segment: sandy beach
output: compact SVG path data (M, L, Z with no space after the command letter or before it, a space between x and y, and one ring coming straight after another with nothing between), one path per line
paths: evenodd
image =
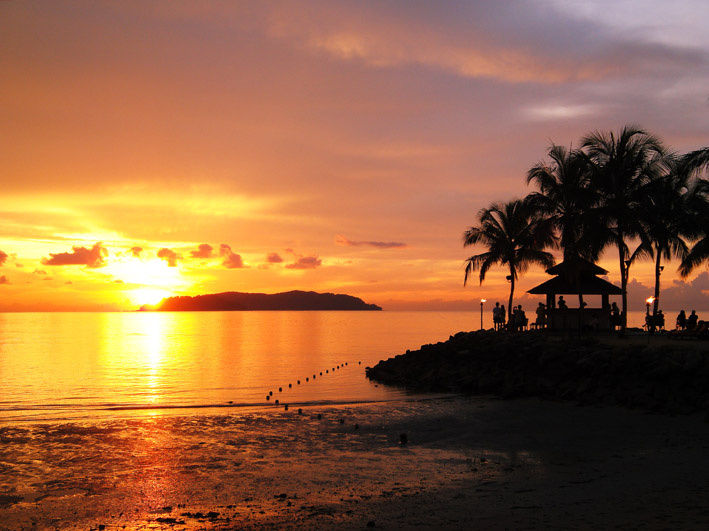
M701 417L647 414L616 407L583 407L533 399L507 400L455 397L331 407L278 410L116 419L89 423L21 424L0 426L0 525L1 529L42 528L146 529L251 528L481 528L706 528L709 524L709 505L705 495L709 482L709 427ZM400 434L407 434L408 444L400 445Z

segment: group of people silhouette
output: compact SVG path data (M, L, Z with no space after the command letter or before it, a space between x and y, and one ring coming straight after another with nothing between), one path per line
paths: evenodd
M685 310L681 310L678 315L676 321L676 328L679 330L693 330L697 327L699 319L694 309L687 318Z
M506 323L507 319L505 306L496 301L496 304L492 311L493 315L494 330L508 329L509 330L518 331L527 329L529 323L525 313L521 305L514 306L508 323Z

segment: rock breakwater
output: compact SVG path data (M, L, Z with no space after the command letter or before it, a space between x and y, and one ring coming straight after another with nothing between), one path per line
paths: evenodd
M687 342L658 346L634 342L615 344L594 338L572 339L549 336L537 332L515 333L481 331L458 333L445 342L423 345L420 349L385 360L366 370L368 378L385 384L399 386L418 391L449 392L483 395L496 395L507 398L531 396L557 400L570 400L585 404L615 404L648 410L675 413L690 413L707 410L709 406L709 354Z

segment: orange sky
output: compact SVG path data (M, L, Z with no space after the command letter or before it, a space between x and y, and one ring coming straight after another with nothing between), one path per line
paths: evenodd
M592 2L552 0L533 2L338 2L278 1L237 6L230 2L0 2L0 310L129 309L167 295L234 290L272 292L297 289L350 293L389 309L474 309L480 297L503 299L507 290L504 270L493 270L483 285L462 286L464 258L476 251L462 248L461 235L483 205L528 193L523 177L551 140L568 145L593 128L610 129L631 121L651 130L680 152L709 144L709 38L705 26L709 11L705 2ZM681 284L669 264L664 275L669 302L685 297L699 308L709 308L709 276L705 269ZM640 309L652 282L649 262L631 270L631 309ZM534 269L521 280L520 293L544 279L544 272ZM617 282L614 253L602 260Z

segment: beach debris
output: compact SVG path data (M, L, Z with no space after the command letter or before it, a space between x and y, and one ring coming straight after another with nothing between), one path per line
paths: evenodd
M407 445L408 441L408 437L406 433L401 433L399 437L399 441L401 446L403 446Z

